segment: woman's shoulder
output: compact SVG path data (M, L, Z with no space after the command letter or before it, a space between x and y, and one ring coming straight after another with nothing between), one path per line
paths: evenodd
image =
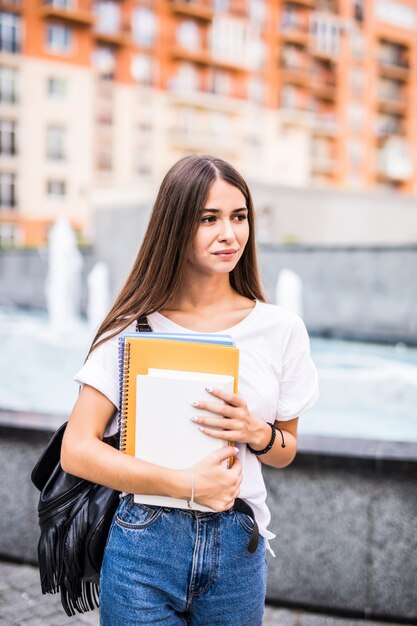
M304 321L302 320L301 316L294 312L279 305L266 302L258 301L257 306L262 317L265 323L276 325L278 329L285 330L283 329L291 330L305 327Z
M91 354L97 353L101 354L107 352L112 352L119 347L119 340L121 336L125 333L134 332L136 327L136 323L135 321L127 327L119 331L115 334L115 329L112 329L104 333L98 339L99 345L93 350Z

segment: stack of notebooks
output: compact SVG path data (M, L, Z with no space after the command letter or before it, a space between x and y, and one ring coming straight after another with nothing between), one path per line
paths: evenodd
M120 414L119 422L121 449L126 453L155 464L176 469L188 468L211 452L232 443L203 434L191 419L192 415L204 415L205 412L192 406L192 401L205 400L222 403L222 401L207 392L205 387L222 388L237 393L239 361L239 351L229 335L200 334L144 333L124 333L119 340ZM187 508L187 501L166 496L143 494L135 494L134 501L146 504L179 508ZM207 507L194 502L193 508L202 511L213 511Z

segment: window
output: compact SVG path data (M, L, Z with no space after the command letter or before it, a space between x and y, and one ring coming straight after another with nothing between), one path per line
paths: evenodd
M59 99L63 99L67 94L67 81L64 79L56 77L49 77L47 83L47 91L48 95L54 98Z
M364 107L360 104L356 102L350 102L348 105L348 115L349 123L350 127L353 132L359 132L363 129L365 117L365 112Z
M100 47L93 51L93 63L100 77L106 79L111 80L114 78L116 70L116 58L114 53L112 49L104 47Z
M213 8L216 13L219 12L225 12L229 11L230 5L230 4L229 0L213 0Z
M350 166L352 170L359 170L361 166L362 159L364 152L363 144L358 140L352 139L348 141L347 148L348 157Z
M110 171L112 168L112 151L110 145L101 145L98 152L97 165L98 169L102 171Z
M0 51L15 53L20 51L21 47L21 17L12 13L0 12Z
M71 8L73 3L72 0L44 0L44 4L55 7L56 8L63 9L67 9Z
M12 173L0 172L0 207L8 209L12 209L16 207L16 175Z
M64 128L59 126L49 126L47 129L47 158L51 160L64 160L66 156L65 141L65 137L66 133Z
M250 78L248 82L248 99L254 102L259 104L263 103L265 93L264 90L264 83L261 79L257 78Z
M144 147L139 147L137 151L137 174L144 176L148 176L152 174L151 158L150 158L148 149Z
M66 194L66 182L63 180L48 180L47 183L47 192L48 196L55 197L64 197Z
M18 74L16 69L14 68L4 66L0 66L0 102L7 103L16 103L18 99L17 86L17 80Z
M182 63L179 67L176 76L171 80L169 84L170 88L175 90L192 91L199 91L199 75L197 69L191 64L186 63Z
M58 54L64 54L69 52L72 47L72 32L69 27L55 24L48 24L46 27L46 44L49 51Z
M96 27L97 31L105 33L117 33L120 29L120 7L118 3L111 0L100 0L94 4L94 12L96 16Z
M375 17L382 22L404 29L411 30L411 31L415 29L417 25L417 14L414 7L390 0L377 0L375 4Z
M263 25L266 21L267 9L265 0L249 0L249 19L259 25Z
M201 37L199 29L196 23L189 20L190 21L185 21L179 24L177 28L177 40L180 45L184 48L190 51L198 50L201 46Z
M150 85L154 84L155 77L156 71L156 62L154 58L148 55L136 55L132 61L131 68L131 72L134 79L139 83L145 85Z
M352 93L356 96L360 96L363 94L364 78L364 74L362 70L358 68L355 68L350 71L350 84Z
M338 20L326 13L317 12L312 15L310 25L310 31L313 47L315 51L331 55L336 55L339 53L340 41L340 29Z
M12 156L17 154L16 122L10 120L6 120L2 119L0 122L0 154L5 155Z
M247 65L248 58L252 51L249 50L250 38L250 25L240 20L227 16L214 16L208 38L209 44L209 48L213 57L225 61L239 65Z
M152 10L145 7L140 7L133 12L132 19L132 35L135 43L142 46L151 46L154 44L156 36L156 30L157 24L155 14Z
M6 223L2 222L4 223L0 223L0 247L5 246L14 246L20 242L20 231L19 227L15 224Z
M109 94L100 94L97 98L96 108L97 120L99 123L108 125L113 123L113 100L110 94L109 98Z
M210 88L213 93L220 95L226 96L230 96L232 91L232 79L229 73L219 70L214 70L210 76L211 87Z

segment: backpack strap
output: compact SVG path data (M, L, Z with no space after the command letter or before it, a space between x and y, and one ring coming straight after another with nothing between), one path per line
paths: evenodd
M135 331L138 332L152 332L152 330L147 321L147 319L146 315L140 316L137 320Z

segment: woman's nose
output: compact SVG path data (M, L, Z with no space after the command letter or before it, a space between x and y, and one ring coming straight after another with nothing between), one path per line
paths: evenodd
M219 235L219 239L222 240L234 240L235 238L233 227L229 220L225 220L221 222L221 225Z

